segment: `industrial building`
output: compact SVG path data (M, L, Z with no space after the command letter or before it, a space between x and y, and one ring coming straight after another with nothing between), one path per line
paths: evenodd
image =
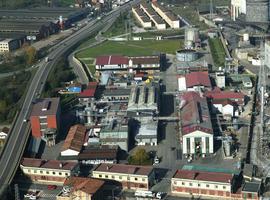
M78 174L79 168L79 164L76 162L70 162L55 160L46 160L31 158L23 158L21 162L20 167L22 171L32 182L42 184L58 184L63 185L63 184L68 176L74 176L74 174Z
M153 85L139 85L131 88L131 90L128 105L127 112L129 117L139 118L139 119L144 116L148 116L152 117L157 114L159 113L158 104L158 98L159 94L158 93L158 89Z
M93 170L92 175L93 178L97 178L111 180L115 181L120 182L123 188L126 189L137 190L135 189L142 190L150 190L154 183L155 177L154 168L151 166L128 165L120 164L100 164Z
M158 30L165 30L166 28L166 24L162 18L157 14L151 6L146 3L142 3L141 2L140 7L146 14L151 20L155 25Z
M197 58L198 60L198 54L195 50L191 49L183 49L176 51L176 57L177 61L182 62L191 62L196 60Z
M119 146L122 150L127 151L128 151L129 145L129 141L128 126L127 121L120 121L116 119L113 119L103 126L100 131L100 143L103 145L112 145Z
M143 28L150 28L152 27L152 23L149 17L138 7L134 7L133 6L132 11L137 20L139 21Z
M212 124L208 106L206 98L202 97L196 92L184 92L180 97L180 103L181 123L182 131L181 129L183 148L183 154L187 156L205 156L214 153L214 145Z
M200 44L199 32L198 28L192 27L190 26L185 28L185 49L193 49L201 45Z
M78 156L82 149L83 145L85 141L86 131L86 127L82 126L84 125L76 124L78 125L71 126L69 130L61 151L61 156Z
M0 53L9 52L10 52L19 48L20 48L21 45L20 44L18 40L14 39L0 39Z
M176 15L166 8L162 6L158 3L156 2L152 2L151 4L153 9L162 17L171 28L176 29L180 28L180 21Z
M144 121L140 122L139 125L138 132L135 137L135 142L136 140L137 145L147 145L156 146L158 141L158 123L157 121L149 120L145 122Z
M247 5L247 0L231 0L231 17L234 22L236 19L237 18L242 14L246 14L247 10L246 12L247 7L246 9Z
M33 106L30 118L31 125L32 131L32 136L37 138L41 138L45 140L48 146L49 145L54 145L55 143L56 132L60 127L60 116L61 112L60 105L60 98L47 98L43 99L37 99Z
M181 91L193 91L202 92L206 90L211 90L212 87L208 72L191 72L187 74L179 77L178 80L178 90Z

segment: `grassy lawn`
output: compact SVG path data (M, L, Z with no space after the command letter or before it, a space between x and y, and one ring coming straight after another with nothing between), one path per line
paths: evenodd
M209 39L209 44L212 56L216 67L224 67L225 60L226 54L224 49L222 45L222 43L219 38L212 38L214 39Z
M172 30L156 31L151 31L139 33L133 33L132 36L137 37L152 37L161 36L165 37L167 36L182 35L184 34L184 30L183 29L181 30Z
M79 58L94 58L100 55L118 54L123 55L129 56L133 56L152 55L158 53L169 53L174 54L177 49L181 48L183 42L179 40L162 40L158 41L152 40L142 40L140 41L124 41L122 42L108 41L100 45L93 48L90 48L78 53L76 56Z

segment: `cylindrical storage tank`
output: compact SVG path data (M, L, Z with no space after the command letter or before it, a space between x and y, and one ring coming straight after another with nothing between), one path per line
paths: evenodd
M249 34L248 33L244 33L243 36L243 41L249 41Z
M268 22L269 20L269 1L267 0L247 0L246 20L248 22Z
M198 58L198 54L195 50L183 49L182 50L178 50L176 53L176 57L177 61L184 62L190 62L196 60Z

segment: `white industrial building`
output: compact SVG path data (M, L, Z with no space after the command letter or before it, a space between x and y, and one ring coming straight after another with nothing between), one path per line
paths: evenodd
M187 156L203 156L208 155L214 153L214 149L213 132L212 125L207 102L206 98L202 97L196 92L184 92L180 97L180 102L181 124L182 129L181 132L182 138L183 154Z
M212 102L213 106L217 109L218 112L222 113L222 115L226 117L226 116L231 117L235 116L235 112L236 106L234 106L233 102L229 100L213 100Z
M134 7L133 6L132 11L137 20L139 21L143 28L150 28L152 27L152 23L149 17L138 7Z
M246 0L231 0L231 17L235 22L235 19L239 17L240 14L246 14Z
M223 71L218 71L215 73L216 83L217 87L221 88L225 88L226 84L226 79L225 75Z
M157 144L157 133L158 125L157 121L149 120L150 121L142 122L141 121L140 126L138 132L138 133L135 137L135 139L137 143L137 145L147 145L156 146Z
M152 4L151 4L153 9L162 17L171 28L175 29L179 29L180 27L180 21L174 13L173 13L164 7L160 5L156 2L152 2Z

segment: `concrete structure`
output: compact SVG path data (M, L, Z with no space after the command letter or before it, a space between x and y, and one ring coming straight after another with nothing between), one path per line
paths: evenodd
M193 92L184 92L180 97L180 103L181 123L182 131L181 129L182 139L183 154L189 156L203 156L215 153L214 150L213 131L212 126L211 119L206 98L200 97L199 93Z
M137 20L139 21L143 28L150 28L152 27L152 23L149 17L138 7L134 7L133 6L132 11Z
M64 186L65 190L62 190L62 192L56 196L56 200L67 200L74 199L87 200L97 200L104 199L103 190L103 189L105 182L101 180L89 178L77 177L70 177L64 182Z
M195 50L187 49L184 49L176 51L176 57L177 61L184 62L191 62L196 60L197 58L198 60L198 54Z
M180 20L178 18L173 12L162 6L156 2L152 2L151 5L154 10L162 17L171 28L176 29L180 28Z
M122 164L100 164L93 170L92 175L93 178L97 178L111 180L116 181L121 183L123 188L128 189L137 190L150 190L151 186L154 184L155 176L154 170L153 167L149 166L126 165Z
M171 181L171 188L172 194L177 195L188 195L199 196L203 198L211 198L231 199L233 190L234 190L235 178L233 174L217 172L198 171L192 170L185 170L177 170L173 177Z
M18 40L14 39L3 39L1 40L0 38L0 53L9 52L10 52L19 48L20 48L20 42Z
M140 126L138 132L135 137L135 141L137 142L137 145L147 145L156 146L158 141L157 140L158 134L157 136L158 129L158 125L157 121L148 120L150 121L142 122L141 121Z
M118 146L123 150L128 151L129 137L128 133L128 129L127 122L120 122L115 119L114 119L110 121L100 130L100 143L103 145L114 145Z
M184 76L180 76L178 79L178 90L181 91L193 91L202 92L206 90L211 90L212 87L208 72L190 72Z
M196 42L198 42L199 38L199 30L197 28L193 27L186 27L185 30L185 49L193 49L195 46Z
M128 116L136 118L137 117L139 118L143 116L152 116L159 113L158 104L158 90L155 86L151 85L139 85L131 88L127 111L128 115Z
M225 75L223 71L217 71L215 74L215 78L217 87L221 88L225 88L226 84L226 79Z
M246 0L246 21L251 22L268 22L269 20L269 1L267 0Z
M153 9L153 8L146 3L142 3L141 2L140 7L146 14L151 20L155 25L158 30L165 30L166 28L166 24L163 20Z
M55 129L55 130L59 129L60 125L60 116L61 112L60 105L60 98L47 98L43 99L37 99L34 104L32 110L30 118L31 125L32 131L32 136L43 139L48 143L46 144L50 144L54 145L56 135L51 135L53 136L46 135L46 131L50 131L51 129Z
M69 130L66 138L61 151L61 156L76 156L81 152L85 139L86 132L86 128L82 125L79 124L72 126Z
M77 162L66 162L55 160L45 160L30 158L23 158L21 162L20 167L23 173L28 177L35 183L44 184L56 184L63 185L67 177L72 176L75 174L77 174L79 170L79 166Z
M236 21L234 20L239 17L240 14L246 14L246 5L247 7L246 2L248 0L231 0L231 16L232 20Z

